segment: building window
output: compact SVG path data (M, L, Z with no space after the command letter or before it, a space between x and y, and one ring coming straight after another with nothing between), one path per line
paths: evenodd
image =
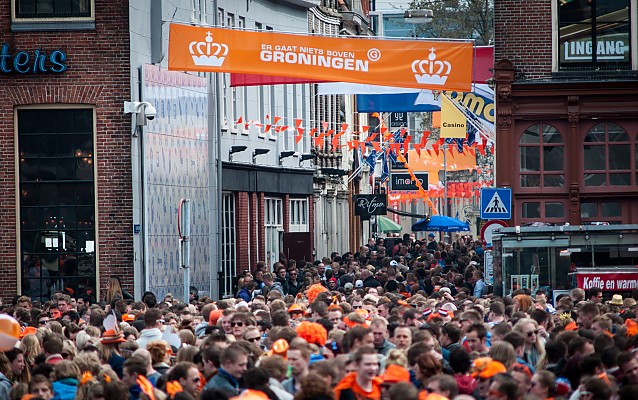
M531 126L524 131L519 141L520 161L520 185L524 188L535 188L564 187L564 147L561 134L556 128L548 124L537 124Z
M603 202L595 203L581 203L581 216L582 222L606 222L614 224L622 222L622 204L617 202Z
M234 297L233 282L236 272L236 256L235 201L235 197L233 193L223 193L222 198L222 245L221 243L222 253L221 257L222 265L222 286L220 291L223 297Z
M631 148L629 136L625 130L617 124L609 122L604 122L596 125L588 131L585 137L584 152L583 158L584 164L584 182L585 186L626 186L631 184Z
M46 301L55 292L71 287L76 295L95 294L96 282L95 182L94 175L94 110L89 108L68 109L19 109L17 113L18 141L19 154L20 230L21 289L23 294L37 300Z
M308 215L308 199L291 199L289 205L289 211L290 223L289 232L309 232Z
M45 20L70 19L92 19L94 16L93 12L94 6L94 0L13 0L14 19Z
M283 201L279 198L265 198L264 203L264 211L266 255L268 265L272 266L276 262L279 260L279 254L282 248L282 234L284 230L283 225Z
M558 31L559 69L563 71L570 70L607 70L630 69L631 63L630 49L632 48L630 30L631 25L630 14L630 0L559 0L558 5Z
M522 205L522 218L540 218L541 216L541 211L540 202L524 202Z
M565 214L565 208L563 203L557 202L548 202L546 203L545 204L545 217L548 218L564 218Z

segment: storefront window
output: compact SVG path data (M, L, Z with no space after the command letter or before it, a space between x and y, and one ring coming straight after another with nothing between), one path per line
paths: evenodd
M536 187L564 187L564 150L562 138L560 133L554 126L547 124L536 124L527 128L522 134L519 142L520 160L520 183L521 187L531 188Z
M522 218L541 218L540 202L525 202L522 206Z
M625 130L617 124L609 122L604 122L596 125L588 131L585 137L584 154L584 182L586 186L627 186L631 184L631 146L629 136Z
M49 19L72 18L84 18L92 16L92 12L93 0L76 0L72 1L66 0L14 0L15 16L20 19Z
M46 301L53 292L70 288L78 296L86 294L95 296L96 259L93 109L80 108L76 109L18 109L19 182L20 188L20 245L22 265L21 293L37 300Z
M558 21L559 35L558 39L559 69L563 71L574 70L605 70L630 69L631 52L630 27L630 0L555 0L558 4Z

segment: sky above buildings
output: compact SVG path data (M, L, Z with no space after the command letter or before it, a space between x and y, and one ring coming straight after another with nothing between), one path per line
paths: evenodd
M376 0L376 9L379 10L385 10L398 9L396 8L403 9L407 9L409 4L412 0Z

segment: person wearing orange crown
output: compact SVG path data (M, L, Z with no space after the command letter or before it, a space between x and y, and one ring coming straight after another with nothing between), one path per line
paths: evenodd
M335 388L335 400L347 400L354 399L361 400L365 399L376 400L380 400L381 396L381 386L382 380L377 376L379 372L379 365L377 352L372 346L366 346L360 348L354 352L352 359L356 365L356 371L349 374L344 377Z

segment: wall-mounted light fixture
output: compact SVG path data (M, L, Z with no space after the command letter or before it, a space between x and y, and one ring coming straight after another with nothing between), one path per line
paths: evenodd
M235 153L242 152L246 150L247 148L247 146L231 146L230 150L229 151L229 161L232 162L232 155Z
M295 151L281 151L279 157L279 165L281 166L283 163L283 159L286 158L293 156L295 153Z
M299 166L301 166L303 162L307 160L311 160L315 158L314 154L301 154L299 161Z
M254 150L252 154L252 161L254 165L256 162L256 158L257 156L269 153L270 149L269 149L258 148Z

